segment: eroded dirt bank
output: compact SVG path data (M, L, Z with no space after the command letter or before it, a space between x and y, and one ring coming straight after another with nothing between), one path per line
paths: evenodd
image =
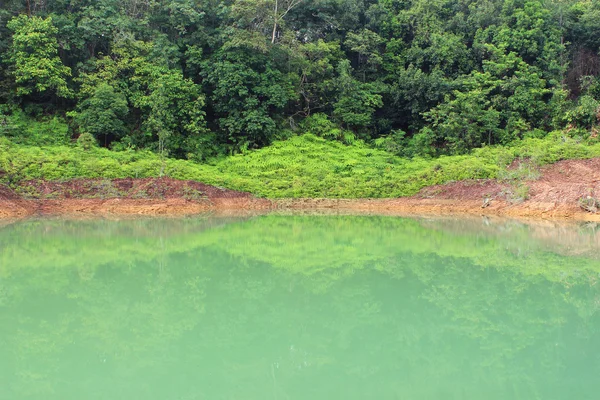
M14 190L0 186L0 218L14 218L37 215L89 214L174 215L196 214L215 209L238 209L265 210L273 206L269 200L255 198L250 194L207 185L192 181L181 181L168 178L150 179L78 179L62 182L26 181Z
M579 200L584 197L600 198L600 159L585 160L567 160L543 168L534 176L502 181L491 180L458 182L426 188L414 197L395 199L357 199L347 200L325 199L294 199L272 200L256 198L250 194L215 187L192 181L179 181L167 178L153 179L84 180L78 179L66 182L46 182L32 181L22 183L16 191L0 186L0 218L16 218L34 215L54 215L69 214L88 215L101 214L160 215L174 215L195 214L208 211L247 210L267 211L272 210L297 210L394 214L402 215L417 214L442 215L456 214L489 215L535 218L600 221L600 213L587 212L580 207Z

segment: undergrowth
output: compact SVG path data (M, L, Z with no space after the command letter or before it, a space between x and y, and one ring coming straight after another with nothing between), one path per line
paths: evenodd
M418 158L408 159L395 156L385 151L371 148L361 143L347 145L308 134L281 141L263 149L222 159L213 165L201 164L183 160L167 159L163 162L157 154L144 151L112 151L101 148L84 149L76 146L37 147L14 143L4 138L0 138L0 182L17 186L21 181L34 179L53 180L66 180L76 178L135 178L158 177L163 166L166 175L178 179L188 179L236 190L248 191L260 197L279 198L319 197L334 198L381 198L415 195L422 187L459 180L512 177L507 168L516 158L527 159L530 164L539 166L565 159L600 157L600 143L586 144L564 136L557 132L543 139L527 139L508 147L483 147L467 155L447 156L431 159Z

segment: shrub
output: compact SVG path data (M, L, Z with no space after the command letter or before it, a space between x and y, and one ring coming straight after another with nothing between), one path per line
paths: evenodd
M92 134L85 132L87 133L82 133L77 140L77 142L78 146L84 150L89 150L93 147L97 146L97 144L96 140Z
M535 177L536 169L524 165L515 171L507 171L507 167L517 158L525 159L534 167L568 158L600 157L600 144L588 144L572 139L559 131L543 139L528 139L518 142L512 147L491 146L475 150L467 155L432 158L403 158L358 142L352 145L347 145L308 134L277 142L262 149L221 159L212 165L200 164L184 160L164 159L164 171L167 176L179 179L188 179L237 190L247 191L259 196L272 198L299 197L357 198L364 197L382 198L413 195L426 186L461 180L505 177L515 181ZM163 163L157 154L145 151L113 151L95 146L86 151L70 146L39 147L18 145L0 137L0 182L17 183L22 180L37 179L59 180L77 178L139 178L159 176Z
M29 117L21 111L3 114L0 110L0 134L19 144L35 146L50 146L65 145L70 142L70 138L68 126L62 118L55 116L51 118L44 118L37 120Z

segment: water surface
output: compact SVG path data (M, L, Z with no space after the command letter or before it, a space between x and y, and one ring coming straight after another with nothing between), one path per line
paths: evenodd
M198 217L183 219L87 220L28 220L0 227L0 399L11 399L527 399L597 399L600 392L600 227L593 225L528 224L482 219L412 219L366 216L292 216L270 215L247 218Z

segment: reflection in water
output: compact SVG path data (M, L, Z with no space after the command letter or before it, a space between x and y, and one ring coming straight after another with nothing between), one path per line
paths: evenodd
M407 219L391 217L314 216L267 216L248 218L143 219L116 221L31 220L0 227L0 399L398 399L533 399L596 398L600 388L599 327L600 234L595 226L527 224L477 219Z

